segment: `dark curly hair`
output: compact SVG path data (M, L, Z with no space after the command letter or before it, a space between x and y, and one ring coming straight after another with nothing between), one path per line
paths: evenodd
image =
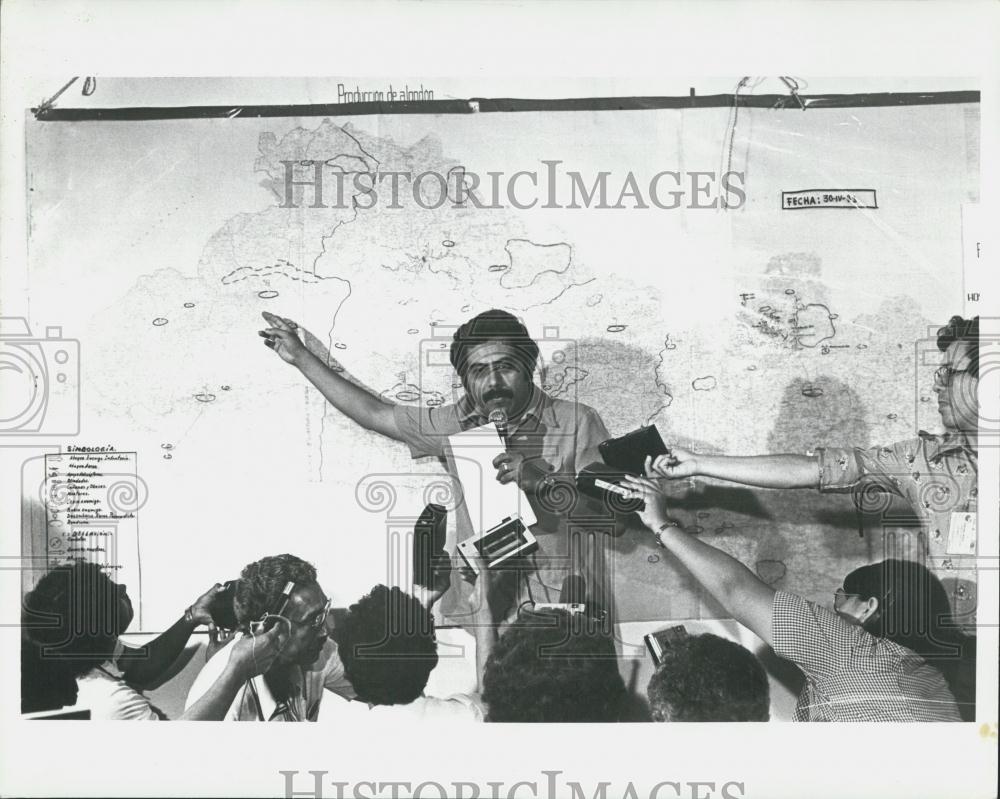
M316 582L316 569L309 563L291 554L284 554L263 558L246 566L243 570L235 590L234 605L237 620L242 627L260 619L265 613L273 609L287 582L291 581L299 585L303 585Z
M346 676L362 701L378 705L408 704L422 695L430 674L439 661L431 614L417 599L395 587L377 585L365 596L349 608L343 620L339 621L332 634L338 645Z
M937 337L937 346L940 351L945 352L951 344L958 340L968 342L969 361L968 372L978 379L979 355L979 316L967 320L957 315L952 317L946 325L938 330Z
M665 649L659 666L649 681L647 692L654 721L733 722L769 720L769 683L763 666L751 652L738 644L712 634L702 634L689 637Z
M29 640L39 647L41 656L65 663L67 669L74 677L84 674L113 656L119 632L119 588L96 564L81 562L56 566L42 577L34 589L25 595L22 606L22 624Z
M503 310L492 309L479 314L466 322L454 333L450 351L450 360L458 375L464 378L466 363L469 353L474 347L487 342L494 341L512 346L523 356L523 366L529 377L533 374L539 353L538 345L531 337L526 328L517 317Z
M612 640L582 614L570 614L560 609L523 615L507 629L495 646L485 667L483 700L488 706L487 720L491 722L613 722L619 720L626 694Z

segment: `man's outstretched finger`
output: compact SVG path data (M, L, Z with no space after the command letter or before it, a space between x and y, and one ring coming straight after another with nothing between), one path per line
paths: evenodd
M289 324L289 321L277 315L266 312L262 312L262 315L268 323L274 327L282 330L286 330ZM294 325L292 325L293 329Z

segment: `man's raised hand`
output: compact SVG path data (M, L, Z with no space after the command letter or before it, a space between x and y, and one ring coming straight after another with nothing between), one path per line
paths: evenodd
M265 339L264 344L272 349L286 362L296 366L308 351L297 335L298 326L289 319L266 312L262 312L263 317L270 326L266 329L259 331L259 335Z

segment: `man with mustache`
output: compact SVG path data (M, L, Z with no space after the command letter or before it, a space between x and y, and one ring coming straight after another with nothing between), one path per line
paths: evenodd
M531 528L541 545L537 557L495 580L489 601L498 621L506 617L522 597L522 576L527 578L526 594L537 601L557 602L561 583L568 574L582 574L591 588L591 603L607 612L611 610L610 580L605 567L606 534L616 532L614 515L591 500L575 496L572 479L583 466L600 459L596 446L610 437L598 413L588 406L551 397L532 381L540 351L524 326L514 315L492 308L469 320L454 333L449 356L466 393L454 404L437 407L421 407L387 403L374 394L336 373L302 344L291 321L272 314L262 314L271 327L260 332L268 346L311 381L332 405L363 427L407 444L413 457L437 456L453 476L457 474L447 438L458 432L489 424L491 412L501 411L506 419L508 446L494 461L500 483L516 482L527 495L539 522ZM457 515L457 540L472 538L473 529L464 504Z

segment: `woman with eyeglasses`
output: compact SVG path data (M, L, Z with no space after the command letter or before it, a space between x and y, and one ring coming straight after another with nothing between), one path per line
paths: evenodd
M193 630L200 624L212 625L209 606L222 586L218 584L197 599L171 627L148 644L137 648L124 646L119 639L133 621L133 607L125 585L113 582L95 563L76 562L55 567L40 579L36 587L24 597L22 622L27 636L26 644L34 647L35 661L48 667L38 671L53 683L58 679L63 685L51 685L47 692L73 697L70 680L76 680L76 709L90 711L90 719L115 720L166 720L165 714L152 704L142 691L159 686L180 655ZM192 704L180 718L187 720L221 720L243 682L270 666L277 652L277 635L260 636L252 647L249 641L234 647L217 676L197 703Z
M942 670L962 655L957 641L943 631L941 622L947 613L947 598L932 574L915 562L888 560L852 571L836 594L833 610L771 587L735 558L688 533L669 516L652 461L647 459L647 477L627 477L634 498L641 498L646 505L639 518L653 531L658 543L678 559L734 619L752 631L781 656L797 664L807 679L796 709L796 721L960 721L959 709Z

